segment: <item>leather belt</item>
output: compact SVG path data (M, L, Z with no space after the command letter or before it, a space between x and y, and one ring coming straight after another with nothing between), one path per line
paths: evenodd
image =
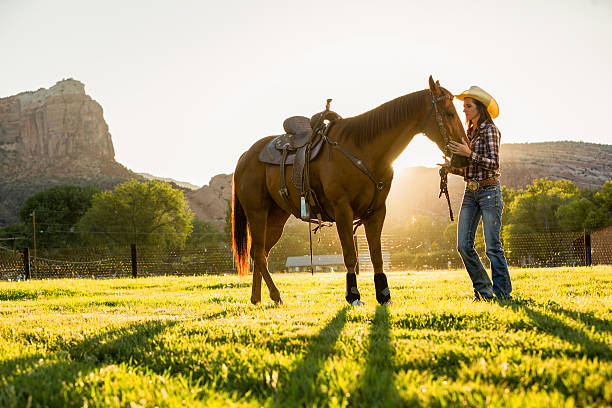
M476 192L479 188L484 187L496 185L499 181L495 178L490 178L483 180L479 181L471 179L467 180L466 187L467 185L467 189L473 192Z

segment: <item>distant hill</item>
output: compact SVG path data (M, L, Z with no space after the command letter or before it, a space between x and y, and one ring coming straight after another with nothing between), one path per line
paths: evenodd
M607 180L612 180L612 145L563 141L561 142L550 142L515 144L502 144L501 153L502 184L515 188L521 188L531 183L531 180L543 177L547 177L553 180L570 180L580 187L600 188Z
M552 180L571 180L580 187L600 188L606 181L612 179L612 145L607 145L576 142L542 142L544 143L502 144L501 149L501 184L516 189L523 188L537 178L547 177ZM396 173L388 200L387 225L391 222L402 222L417 214L425 214L448 217L448 207L444 197L438 199L439 187L439 175L438 168L410 167ZM186 195L192 209L200 218L213 222L218 226L223 226L223 211L231 197L231 175L219 175L212 178L210 185ZM450 175L449 180L449 193L454 214L457 216L466 185L461 177ZM193 203L196 196L206 199L200 199L196 207Z
M169 178L158 177L147 173L137 173L142 177L147 180L157 180L173 184L181 188L188 190L197 190L202 187L195 185L188 182L173 180L175 179Z
M541 142L543 143L502 144L500 153L501 159L501 184L516 189L521 189L536 179L546 177L552 180L570 180L580 187L599 188L608 180L612 180L612 145L575 142ZM405 169L395 176L388 202L388 219L393 219L400 222L415 214L427 214L444 215L448 214L448 207L444 198L437 199L439 188L439 176L437 168L414 167ZM458 214L465 187L462 177L449 175L449 193L454 213Z

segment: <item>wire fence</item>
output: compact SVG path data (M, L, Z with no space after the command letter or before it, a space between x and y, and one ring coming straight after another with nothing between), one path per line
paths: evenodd
M138 252L137 258L138 270L138 276L175 275L190 275L213 274L231 273L235 272L233 265L231 248L227 247L215 248L205 248L171 249L161 250L155 247L141 247Z
M596 230L591 233L591 258L593 264L612 264L612 225L607 227Z
M23 255L21 251L17 251L0 246L0 279L5 280L22 280L26 278L24 267Z
M553 232L545 234L521 234L507 239L505 243L506 251L506 257L510 265L522 267L541 267L587 265L591 263L587 258L585 243L585 234L576 232Z
M65 278L107 278L170 275L193 275L235 273L233 266L231 248L228 244L213 247L192 247L179 249L145 246L135 246L84 248L40 248L35 252L30 249L19 250L0 245L0 280L46 279ZM514 267L536 267L573 266L597 264L612 264L612 226L591 232L564 232L529 234L517 234L506 238L503 244L508 264ZM444 247L437 243L423 242L415 244L404 236L385 235L383 241L383 253L388 254L385 260L385 270L403 271L407 270L448 269L462 268L463 264L452 242ZM367 243L363 236L357 236L357 241L360 257L360 270L367 271L372 269L367 255ZM489 267L484 241L477 239L475 247L485 266ZM275 253L277 258L307 255L288 248ZM280 272L288 269L282 264L271 266L271 272ZM338 267L333 270L343 270L341 256Z
M32 250L16 251L0 246L0 280L79 278L108 278L176 275L195 275L233 273L231 248L194 248L178 249L140 246L126 247L38 249L36 255Z

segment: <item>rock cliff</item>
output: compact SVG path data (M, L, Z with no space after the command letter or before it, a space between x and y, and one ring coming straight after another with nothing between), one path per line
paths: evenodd
M43 88L33 92L24 92L14 96L0 99L0 151L13 152L22 159L26 160L32 157L53 159L72 155L89 156L114 161L114 151L108 127L104 120L102 107L85 93L84 84L71 78L57 83L49 89Z
M132 178L142 178L115 161L112 140L100 105L85 93L84 85L79 81L69 79L58 82L53 86L0 99L0 226L17 221L17 211L28 196L53 185L65 184L80 185L93 185L105 189Z
M213 177L208 184L197 190L185 192L185 196L191 209L198 218L209 222L222 231L225 225L227 212L231 201L232 187L232 175L220 174Z

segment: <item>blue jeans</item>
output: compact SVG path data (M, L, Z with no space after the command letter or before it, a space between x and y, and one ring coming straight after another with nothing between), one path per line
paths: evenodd
M466 189L463 200L458 222L458 250L465 266L473 283L475 297L489 299L495 294L498 298L505 299L511 297L512 286L504 253L500 240L501 218L503 206L500 185L481 187L475 192ZM490 261L492 272L492 283L474 247L474 240L476 231L482 217L486 249L486 254Z

